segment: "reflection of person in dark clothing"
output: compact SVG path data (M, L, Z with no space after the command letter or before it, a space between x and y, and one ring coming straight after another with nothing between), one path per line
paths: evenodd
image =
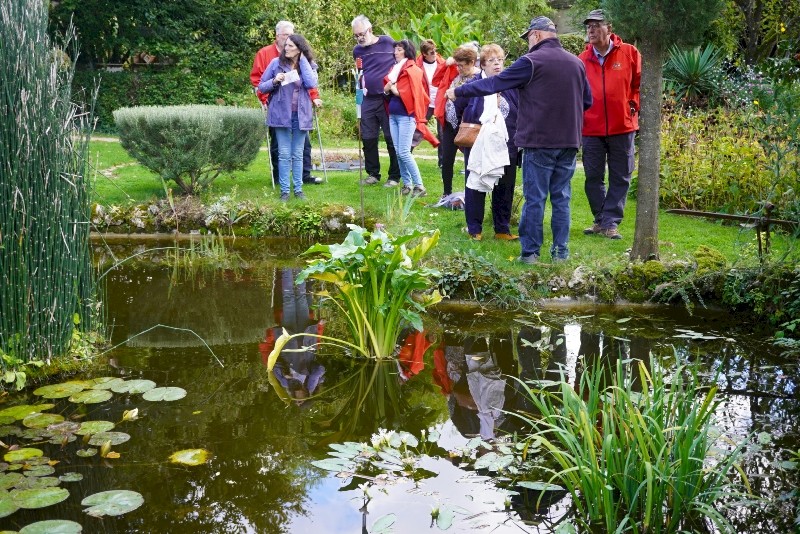
M291 339L282 351L273 370L275 377L287 392L298 404L302 404L306 398L318 391L324 378L325 368L316 361L317 338L310 336L323 334L325 321L315 319L311 304L311 296L307 291L305 282L296 285L294 281L300 269L283 269L275 279L273 294L276 298L273 311L277 325L266 330L265 341L258 346L262 356L262 362L266 365L267 359L283 329L292 334L304 332L310 335Z

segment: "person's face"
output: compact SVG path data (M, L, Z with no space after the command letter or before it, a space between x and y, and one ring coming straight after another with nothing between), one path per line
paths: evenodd
M423 54L424 58L429 62L432 62L436 60L436 57L437 51L435 48Z
M279 50L282 50L285 45L287 40L291 33L285 30L281 30L280 32L276 34L276 44Z
M456 61L456 65L460 75L464 76L472 75L474 68L475 61Z
M403 47L401 46L395 46L394 49L394 55L395 59L397 62L401 61L405 59L405 51Z
M538 35L538 31L534 30L533 30L528 33L528 47L529 49L536 45L539 41Z
M284 50L285 56L290 59L297 57L300 53L299 49L293 41L290 38L285 41Z
M504 68L504 62L505 58L501 56L496 54L492 54L486 58L482 61L483 69L487 76L490 77L499 74Z
M611 31L609 26L606 22L591 21L586 24L587 35L589 43L596 47L607 47L610 41L610 35Z
M370 41L372 31L371 27L366 27L360 24L356 24L358 25L353 26L353 35L356 42L360 45L363 45Z

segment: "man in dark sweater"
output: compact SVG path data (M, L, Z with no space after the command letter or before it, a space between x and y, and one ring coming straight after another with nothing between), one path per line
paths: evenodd
M580 146L584 111L592 105L592 98L583 63L576 57L563 49L557 35L555 25L549 18L541 16L533 19L528 28L520 37L528 41L529 52L498 75L473 82L447 91L447 98L483 96L514 88L519 89L519 107L515 145L523 150L523 191L525 200L519 226L521 252L518 261L531 265L538 261L543 241L543 223L546 200L549 193L552 209L551 226L553 241L550 250L553 261L562 261L568 258L569 252L571 181L575 168L577 151Z

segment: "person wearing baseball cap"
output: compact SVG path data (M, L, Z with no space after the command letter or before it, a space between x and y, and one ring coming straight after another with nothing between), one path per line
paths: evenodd
M585 191L594 218L592 226L585 229L584 234L601 236L611 239L622 239L617 227L623 219L624 208L635 163L634 137L638 127L638 115L640 99L641 55L633 45L623 42L621 38L613 33L611 23L602 9L596 9L589 12L584 22L588 39L587 47L579 56L585 67L593 98L593 105L585 112L582 136L583 149L582 158L586 178ZM606 165L608 169L608 188L605 182Z
M571 179L576 165L576 155L581 143L584 111L592 105L592 98L583 63L574 55L564 50L558 38L555 24L548 17L540 16L531 20L530 25L519 37L528 41L529 52L499 74L448 90L447 98L483 96L517 88L519 92L518 118L514 144L523 150L522 176L525 201L519 225L521 253L517 260L527 265L537 263L543 242L543 223L546 201L549 194L552 209L551 226L553 241L550 250L552 261L565 261L569 254L568 244L570 224Z

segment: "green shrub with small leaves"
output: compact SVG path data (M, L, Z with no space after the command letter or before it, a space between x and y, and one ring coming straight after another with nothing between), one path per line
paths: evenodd
M214 106L184 106L123 108L115 111L114 115L123 148L143 165L160 176L164 181L174 181L185 194L196 194L209 185L220 175L244 169L254 161L264 137L263 114L261 110Z
M563 48L573 54L578 55L583 52L587 43L584 34L580 33L570 33L566 34L562 34L558 36Z

